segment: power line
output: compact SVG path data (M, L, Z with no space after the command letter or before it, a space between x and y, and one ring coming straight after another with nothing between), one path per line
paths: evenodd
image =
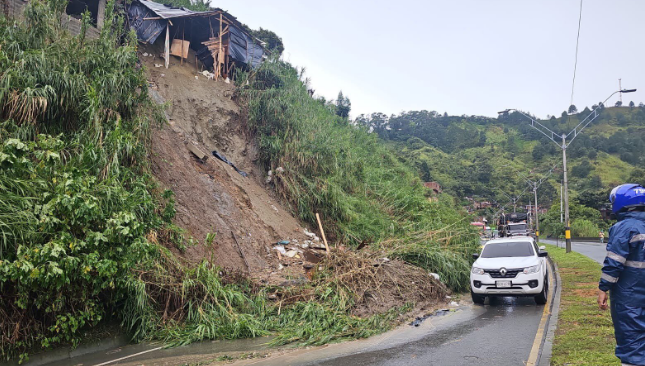
M573 105L574 92L575 82L577 67L578 56L579 40L581 26L582 10L583 4L583 0L580 0L579 20L577 36L576 45L575 57L574 70L572 83L571 100L570 105Z

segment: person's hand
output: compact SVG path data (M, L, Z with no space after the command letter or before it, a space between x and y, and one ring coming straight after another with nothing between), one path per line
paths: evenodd
M600 290L598 290L598 295L597 302L601 310L607 310L608 308L608 297L607 292Z

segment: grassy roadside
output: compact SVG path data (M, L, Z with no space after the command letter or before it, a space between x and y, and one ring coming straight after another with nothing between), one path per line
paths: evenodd
M547 245L549 255L557 264L562 281L561 302L558 322L551 363L553 365L620 365L619 361L614 355L615 342L611 317L609 311L600 311L596 303L598 281L601 271L601 265L583 255L573 252L566 254L564 250L551 245Z

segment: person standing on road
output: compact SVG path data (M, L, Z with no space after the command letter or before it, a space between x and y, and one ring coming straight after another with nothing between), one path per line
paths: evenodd
M617 217L617 223L610 228L607 249L607 255L604 261L601 278L599 283L598 304L601 310L605 310L609 307L607 291L609 290L611 314L614 326L617 345L615 353L624 365L645 365L645 188L637 184L623 184L613 189L610 195L610 200L612 204L612 211Z
M602 244L604 243L604 239L605 235L604 236L604 231L601 230L599 234L600 239L600 243Z

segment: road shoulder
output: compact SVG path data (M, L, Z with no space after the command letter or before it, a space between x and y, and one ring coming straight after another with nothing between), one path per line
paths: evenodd
M550 314L547 326L547 330L541 349L540 355L537 364L539 366L549 366L551 363L552 349L558 322L560 302L561 292L561 279L557 265L550 257L549 259L551 265L554 282L550 307Z
M598 281L601 267L598 263L582 254L574 252L566 253L564 249L549 245L548 249L550 257L557 264L561 280L561 291L559 311L550 364L555 366L560 365L621 365L614 355L615 340L613 334L613 328L609 312L599 310L596 302Z

